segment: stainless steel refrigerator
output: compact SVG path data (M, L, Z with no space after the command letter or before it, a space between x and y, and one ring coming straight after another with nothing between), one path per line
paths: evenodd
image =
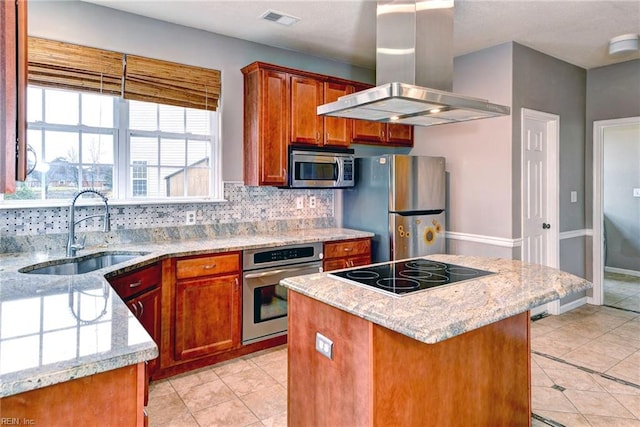
M343 223L345 227L373 232L372 257L373 262L391 261L437 253L445 253L445 159L441 157L398 155L385 155L373 157L356 158L356 186L343 192Z

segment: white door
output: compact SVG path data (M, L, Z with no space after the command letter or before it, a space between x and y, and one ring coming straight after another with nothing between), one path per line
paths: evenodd
M522 113L522 260L531 263L545 265L558 268L558 181L557 177L559 116L523 108ZM546 310L553 314L559 314L559 302L555 302L547 306L532 311L532 315Z

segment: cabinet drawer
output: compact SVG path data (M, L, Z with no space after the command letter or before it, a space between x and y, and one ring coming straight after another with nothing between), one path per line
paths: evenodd
M238 251L233 253L220 255L210 255L194 258L178 259L176 262L176 278L179 279L195 278L199 277L229 273L233 273L239 271L240 265L240 260Z
M161 282L161 270L158 263L156 263L149 267L146 267L127 274L109 279L110 283L116 292L121 298L125 299L135 294L137 294L159 286Z
M340 258L328 259L324 261L323 266L324 271L327 272L342 269L367 265L371 263L371 259L369 255L362 255L362 256L347 258Z
M325 259L341 257L349 257L357 255L365 255L370 254L371 247L371 243L370 239L359 239L355 240L325 243L324 252Z

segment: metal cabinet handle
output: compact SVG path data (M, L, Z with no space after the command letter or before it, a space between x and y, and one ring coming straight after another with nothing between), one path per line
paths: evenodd
M239 281L238 277L235 277L235 282L236 286L239 286Z
M142 285L142 281L136 281L138 282L131 283L129 284L129 288L134 288L138 287Z
M135 304L131 304L130 306L132 310L135 317L137 318L138 316L138 309L136 304L134 303Z
M202 269L206 270L210 270L216 268L216 264L214 262L214 264L202 266Z
M319 142L320 140L320 133L318 130L316 137L316 141Z
M140 306L140 312L138 317L141 317L143 315L144 311L144 307L142 302L140 301L139 300L137 304Z
M350 247L346 247L342 249L346 252L350 252L354 249Z

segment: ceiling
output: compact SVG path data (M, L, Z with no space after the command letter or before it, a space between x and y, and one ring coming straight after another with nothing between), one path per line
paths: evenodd
M373 69L375 65L376 0L295 0L283 1L247 0L83 0L93 3L161 20L268 45L307 53ZM461 55L506 42L514 41L570 63L587 69L640 58L640 52L619 54L614 56L608 54L608 42L613 37L630 33L640 34L640 0L553 0L455 0L454 43L454 56ZM300 18L299 22L289 27L260 18L268 9Z

